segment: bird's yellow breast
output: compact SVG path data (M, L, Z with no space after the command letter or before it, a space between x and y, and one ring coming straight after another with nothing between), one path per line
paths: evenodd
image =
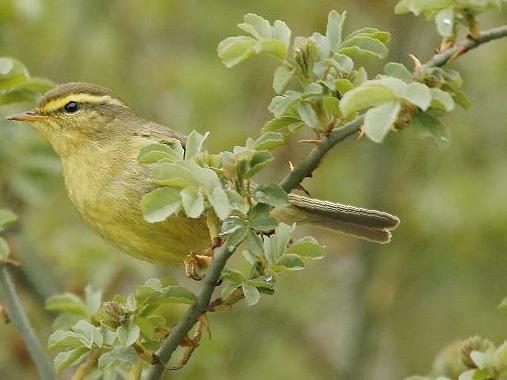
M147 169L137 163L137 155L141 147L148 142L135 137L120 144L89 144L80 148L63 160L65 184L70 198L87 223L106 240L132 256L144 260L174 264L181 263L183 258L191 252L200 252L209 245L209 233L204 219L190 219L183 215L174 216L163 222L151 224L145 221L139 206L142 196L154 188L147 180Z

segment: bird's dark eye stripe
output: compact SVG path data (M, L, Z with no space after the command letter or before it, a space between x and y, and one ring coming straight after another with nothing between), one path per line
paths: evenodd
M65 112L70 113L74 113L78 111L79 110L79 106L77 102L71 101L64 106L64 108Z

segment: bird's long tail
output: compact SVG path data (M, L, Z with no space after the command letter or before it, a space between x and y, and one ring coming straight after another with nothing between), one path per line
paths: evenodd
M289 194L289 198L290 206L276 209L273 212L278 219L290 224L294 222L313 226L347 234L364 239L380 243L388 243L391 238L391 230L395 229L400 223L399 218L385 212L360 208L311 198L294 194Z

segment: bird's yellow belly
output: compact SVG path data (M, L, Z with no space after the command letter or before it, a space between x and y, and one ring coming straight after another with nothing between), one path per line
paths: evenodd
M149 223L144 220L140 210L115 204L114 200L103 204L88 207L82 213L84 218L91 227L107 241L129 254L141 260L171 264L181 264L184 257L192 252L202 252L210 243L209 235L205 220L187 218L182 215L174 216L161 223Z
M128 170L119 170L113 178L100 177L101 169L86 173L82 171L83 166L69 168L64 166L66 185L69 196L89 226L108 242L116 246L130 255L142 260L172 264L181 264L184 257L192 252L201 252L209 246L210 238L205 218L192 219L180 214L158 223L150 223L144 220L139 204L143 195L152 189L146 179L146 174L140 166L134 164L127 166Z

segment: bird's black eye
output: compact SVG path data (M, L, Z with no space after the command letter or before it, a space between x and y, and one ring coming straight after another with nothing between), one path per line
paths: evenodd
M71 114L77 112L79 109L79 104L73 101L69 101L64 107L65 112Z

